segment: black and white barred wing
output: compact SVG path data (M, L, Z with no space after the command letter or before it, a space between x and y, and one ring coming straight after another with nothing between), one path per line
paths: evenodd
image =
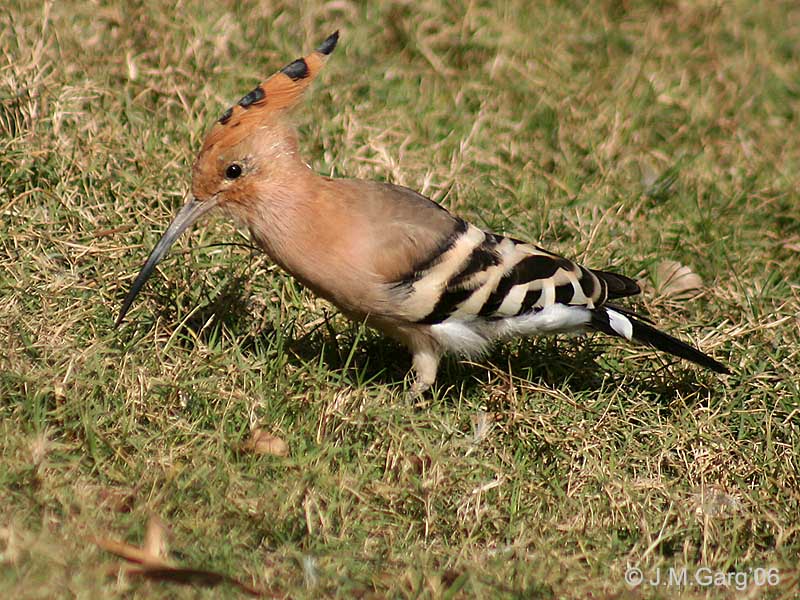
M634 281L622 275L590 269L531 244L486 232L461 221L451 236L445 240L434 256L428 258L415 269L414 273L399 284L408 296L403 307L416 323L430 326L431 333L445 348L465 354L482 353L492 340L506 337L580 331L588 328L648 345L692 361L719 372L728 372L724 366L693 347L656 329L625 309L607 304L608 300L639 294L640 289Z
M408 289L408 307L417 323L433 325L449 321L498 320L524 317L555 305L588 309L601 306L610 298L636 294L640 290L633 281L624 277L590 270L562 257L521 241L485 232L462 221L455 232L438 250L436 255L417 267L413 275L403 283Z

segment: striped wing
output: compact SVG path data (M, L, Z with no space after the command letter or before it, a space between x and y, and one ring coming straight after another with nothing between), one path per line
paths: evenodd
M567 259L530 244L484 231L462 222L457 235L451 236L437 252L419 265L411 276L399 283L409 287L409 312L419 324L433 325L451 319L467 321L478 319L492 320L527 315L554 304L570 305L591 308L602 306L608 299L636 294L640 291L635 282L624 276L587 269Z
M607 300L638 294L641 290L634 281L622 275L590 269L531 244L483 231L459 219L436 249L421 260L410 274L392 285L406 299L402 301L404 317L420 325L431 325L437 339L445 348L469 355L483 351L488 341L502 337L573 330L586 326L613 336L640 343L691 361L720 373L729 373L727 367L694 347L648 324L645 319L621 307L607 304Z

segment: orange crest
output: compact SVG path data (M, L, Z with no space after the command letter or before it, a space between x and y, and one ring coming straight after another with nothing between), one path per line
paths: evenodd
M224 137L224 146L232 146L248 135L252 127L264 121L277 112L295 105L305 90L315 78L336 46L340 34L337 30L331 35L312 53L289 64L241 98L237 104L226 110L208 134L204 144L204 149L214 145Z

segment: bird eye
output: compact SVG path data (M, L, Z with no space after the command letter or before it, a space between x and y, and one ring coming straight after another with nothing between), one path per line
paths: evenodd
M238 178L242 173L242 166L236 163L231 163L227 168L225 172L225 177L230 180Z

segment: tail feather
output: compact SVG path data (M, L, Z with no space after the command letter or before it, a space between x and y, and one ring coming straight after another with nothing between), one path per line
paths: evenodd
M602 270L592 269L591 271L606 284L608 297L612 299L625 297L639 294L641 290L637 283L632 279L623 275Z
M607 307L601 307L592 311L591 326L596 329L613 336L635 341L690 361L719 373L727 374L731 373L727 367L694 347L680 340L661 331L639 319L628 311L620 311Z

